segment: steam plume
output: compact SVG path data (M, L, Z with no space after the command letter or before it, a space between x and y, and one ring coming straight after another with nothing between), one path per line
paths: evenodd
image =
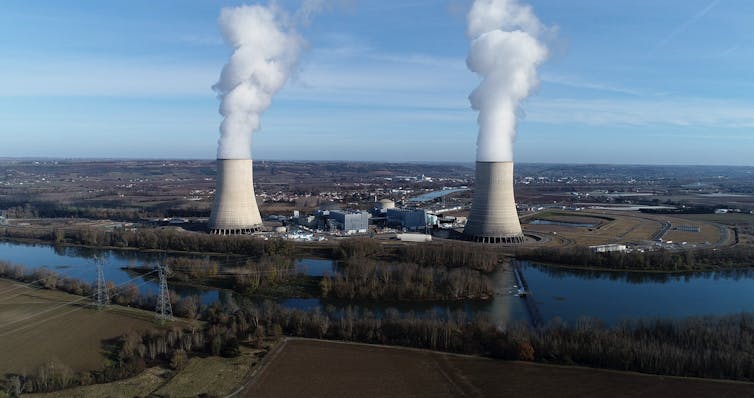
M479 128L477 161L488 161L497 162L514 160L512 150L516 124L516 112L520 101L527 96L538 83L536 68L547 58L547 49L537 38L546 30L533 13L531 7L519 4L517 0L475 0L467 16L467 36L470 41L470 48L467 63L468 68L482 77L481 83L469 96L472 108L479 111L478 120Z
M287 81L290 73L296 64L304 44L303 38L295 31L291 16L274 4L266 6L257 5L223 8L218 21L225 41L234 49L228 63L224 66L219 80L213 87L221 101L219 112L224 118L220 128L220 136L217 155L218 159L251 159L251 134L260 127L260 115L270 106L272 97Z

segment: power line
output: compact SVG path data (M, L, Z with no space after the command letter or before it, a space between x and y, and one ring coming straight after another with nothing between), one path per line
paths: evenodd
M27 325L23 325L7 331L0 333L0 337L15 333L22 330L35 326L39 325L48 321L73 313L73 312L81 310L86 307L81 307L75 308L67 312L60 314L51 316L47 318L44 318L36 322ZM145 280L135 286L139 286L148 282ZM65 303L63 306L71 304L69 303Z
M0 328L6 327L10 325L30 319L40 315L63 307L72 304L82 301L82 300L91 299L95 297L95 293L91 295L85 296L80 297L80 298L63 303L57 306L28 316L23 318L8 322L4 324L0 325ZM156 270L150 272L143 275L138 276L131 279L123 282L113 287L114 288L126 284L150 274L158 271Z
M35 284L44 280L51 276L53 276L64 279L72 279L72 277L64 275L55 270L45 267L40 267L38 268L31 268L31 272L27 274L26 273L21 277L33 276L37 273L45 270L50 272L50 274L36 280L30 282L26 282L18 280L7 278L8 280L12 281L18 285L1 291L0 290L0 295L4 294L11 291L26 287ZM69 269L72 268L87 268L91 266L88 264L82 264L78 265L65 265L65 268ZM1 300L5 298L0 298Z

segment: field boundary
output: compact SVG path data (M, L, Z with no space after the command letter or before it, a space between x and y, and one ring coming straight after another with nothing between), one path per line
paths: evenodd
M284 337L265 355L257 365L252 368L240 387L238 389L227 395L223 398L229 398L234 397L255 384L258 379L272 362L280 353L287 343L288 338Z
M285 341L319 342L346 345L352 345L373 348L381 348L431 354L454 357L497 362L497 361L526 366L533 366L543 368L573 369L625 375L629 374L647 377L673 379L681 381L693 381L712 382L724 384L736 384L750 386L754 388L754 382L737 380L691 377L675 376L614 369L589 367L585 366L556 364L530 361L508 360L498 359L476 355L463 354L418 348L379 344L373 344L349 341L296 337L286 337ZM281 345L279 350L275 353L276 357L285 345ZM270 362L274 359L270 357Z

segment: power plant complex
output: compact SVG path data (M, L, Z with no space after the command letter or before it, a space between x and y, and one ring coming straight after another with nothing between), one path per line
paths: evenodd
M476 165L474 194L467 224L464 230L464 239L482 243L513 244L522 244L525 240L519 220L515 203L513 187L513 161L495 162L477 161Z
M521 244L525 242L514 199L513 182L513 161L494 162L476 161L475 186L469 215L462 236L465 240L482 243L497 244ZM263 224L254 193L252 163L252 159L218 159L215 195L209 222L209 233L219 235L244 235L262 231ZM348 235L368 232L370 223L378 226L392 225L409 231L426 230L429 226L438 225L438 218L420 208L396 209L393 201L383 200L376 204L371 218L367 212L344 211L338 210L315 212L315 216L305 217L295 217L290 221L295 225L303 225L313 228L325 230L342 230ZM328 224L324 226L318 221L338 221L338 215L342 218L339 229ZM350 218L359 217L359 228L351 227Z
M547 49L538 39L544 28L528 8L513 1L475 1L467 16L468 25L469 53L466 62L468 69L481 77L481 81L468 97L472 108L478 112L479 135L477 140L476 185L469 216L461 237L470 241L493 244L522 244L525 240L516 209L513 188L513 139L515 135L516 111L521 100L527 97L537 82L536 69L547 58ZM209 225L210 233L222 235L250 234L263 228L254 193L252 177L251 134L260 128L260 115L271 105L273 95L282 88L296 64L305 42L287 22L286 15L278 12L276 8L256 5L223 9L219 20L225 41L233 48L233 53L213 88L221 101L219 111L223 118L217 156L218 178ZM357 233L367 233L370 215L365 212L356 212L321 210L317 223ZM426 211L418 209L379 209L378 219L384 210L384 224L398 226L403 229L428 228L429 220ZM259 40L266 37L276 37L280 40ZM307 219L302 225L313 225Z
M217 177L215 194L209 224L210 234L226 235L249 234L260 230L262 226L262 221L254 193L252 163L252 159L217 159Z

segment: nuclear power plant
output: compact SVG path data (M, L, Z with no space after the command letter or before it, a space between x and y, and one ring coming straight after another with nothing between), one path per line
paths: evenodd
M475 186L470 214L464 232L465 239L482 243L511 244L522 244L525 240L516 209L513 188L513 162L509 161L501 162L476 161Z
M217 175L215 195L209 223L210 234L226 235L249 234L260 230L262 226L262 220L258 209L253 187L252 159L217 159Z

